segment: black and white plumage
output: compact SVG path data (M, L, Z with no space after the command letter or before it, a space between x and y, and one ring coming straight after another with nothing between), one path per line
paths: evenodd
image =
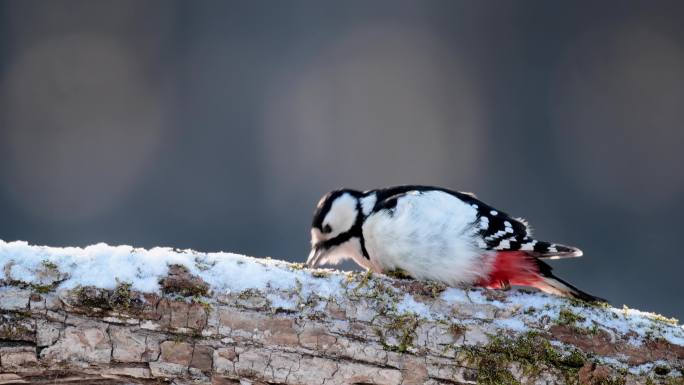
M311 266L338 262L344 259L352 259L364 268L380 273L401 270L416 279L440 281L452 285L477 285L495 288L504 288L513 285L533 286L550 293L592 301L601 300L584 292L552 275L550 266L541 260L582 256L581 250L570 246L534 240L528 223L520 218L515 218L480 201L474 195L437 187L421 186L397 186L363 192L347 189L332 191L321 199L315 211L311 230L312 250L307 262Z

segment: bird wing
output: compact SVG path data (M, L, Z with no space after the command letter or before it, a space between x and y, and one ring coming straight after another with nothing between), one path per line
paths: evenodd
M435 187L415 185L406 185L374 190L377 198L373 212L385 209L392 209L396 206L398 199L408 194L418 194L429 191L441 191L449 194L472 206L477 212L477 217L473 224L477 229L480 240L478 246L485 250L500 251L525 251L534 256L541 259L556 259L582 256L582 251L575 247L536 240L532 236L531 228L523 218L513 218L506 213L498 210L477 199L474 194L461 192Z
M582 251L576 247L542 241L534 239L529 225L523 218L514 218L505 213L492 208L483 203L473 203L478 211L478 219L475 225L481 238L481 242L479 246L486 250L503 251L524 251L540 259L556 259L582 256Z

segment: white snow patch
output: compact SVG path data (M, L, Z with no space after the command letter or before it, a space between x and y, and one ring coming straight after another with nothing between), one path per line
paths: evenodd
M599 362L600 363L605 364L611 366L615 368L623 369L627 369L629 366L623 362L620 361L613 357L609 357L597 356L593 358Z
M272 293L266 294L266 296L272 308L287 310L297 310L298 301L288 298L284 298L283 296Z
M446 302L447 304L452 305L460 303L487 304L503 308L508 305L496 300L491 300L484 296L481 290L477 289L472 290L457 288L448 288L440 294L440 299Z
M58 287L68 289L80 286L95 286L107 289L112 289L122 282L130 283L132 289L145 292L160 292L159 279L168 275L169 265L182 265L192 274L198 276L210 285L214 291L226 293L239 292L249 289L263 290L267 288L286 290L292 290L301 284L300 293L305 296L313 294L323 297L329 297L338 292L342 282L342 277L335 275L322 279L314 277L308 271L289 268L287 263L265 259L259 259L231 253L200 253L190 250L176 251L169 248L156 247L148 250L126 246L111 246L101 243L83 248L70 247L62 248L29 245L24 241L8 242L0 240L0 267L8 266L8 273L12 279L27 282L38 281L37 273L48 263L56 265L61 273L66 273L69 277ZM4 269L0 269L0 279L6 278Z
M643 374L651 372L656 365L656 363L648 362L650 363L647 363L632 367L627 370L632 374L637 375L643 375ZM663 361L659 361L660 364Z
M519 319L513 318L505 318L501 319L495 319L494 324L498 327L518 332L525 332L531 330L524 322Z
M409 294L405 294L403 298L399 301L397 303L396 309L398 313L412 313L426 319L432 319L430 310L425 304L418 302Z
M455 288L448 288L440 294L440 298L444 301L449 304L459 303L470 302L470 300L466 295L465 291L463 289Z

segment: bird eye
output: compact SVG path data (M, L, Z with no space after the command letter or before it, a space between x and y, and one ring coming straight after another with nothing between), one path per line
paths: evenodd
M322 232L324 233L328 233L332 232L332 229L330 225L328 224L327 224L323 227Z

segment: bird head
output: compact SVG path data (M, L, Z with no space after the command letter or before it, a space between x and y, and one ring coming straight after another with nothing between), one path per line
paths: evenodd
M360 200L363 195L360 191L346 189L331 191L322 197L315 210L311 230L311 251L307 260L307 266L314 267L327 263L338 263L341 259L358 257L363 254L360 241L361 206Z

